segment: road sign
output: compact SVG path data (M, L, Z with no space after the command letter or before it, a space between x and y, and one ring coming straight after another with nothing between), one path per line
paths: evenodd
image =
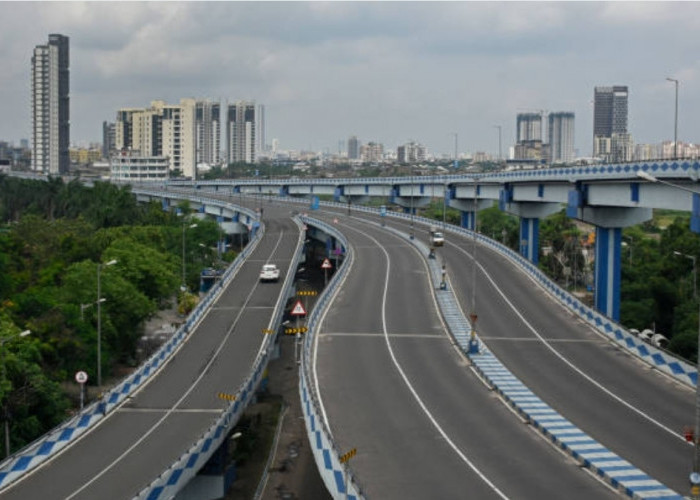
M699 485L700 483L700 474L696 472L692 472L690 475L690 480L691 484L695 485Z
M332 267L332 265L329 259L327 258L325 258L322 264L321 268L324 269L331 269Z
M338 223L338 219L336 218L334 218L333 221L334 224L337 224Z
M295 304L291 312L289 313L293 316L304 316L306 315L306 311L301 301L299 299Z
M309 329L306 327L299 327L297 328L286 328L284 332L287 335L294 335L302 333L306 333Z
M265 334L273 334L274 332L274 330L273 329L265 328L266 329L262 329L262 333Z
M340 463L344 463L351 459L351 458L355 456L357 451L355 447L339 458Z
M234 401L236 399L236 395L235 395L221 392L216 395L221 399L230 401Z
M84 371L77 371L75 375L75 379L77 383L81 384L85 384L88 380L88 376L86 372Z
M311 290L299 290L301 291L297 291L297 295L302 296L315 296L319 293L317 291Z

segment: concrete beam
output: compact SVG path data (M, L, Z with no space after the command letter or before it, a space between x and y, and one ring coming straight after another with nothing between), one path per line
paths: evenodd
M652 218L652 208L646 208L606 207L600 206L585 206L578 209L576 218L593 225L603 228L622 228L640 224L649 220Z
M522 218L535 219L541 219L558 212L564 207L561 203L551 202L511 202L505 204L505 212Z

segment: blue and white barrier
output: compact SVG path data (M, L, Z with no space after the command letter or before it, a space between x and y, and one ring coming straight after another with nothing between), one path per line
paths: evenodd
M170 499L188 483L206 463L239 420L259 385L272 353L274 345L274 335L265 335L263 344L257 357L252 366L251 373L245 380L235 394L236 398L209 429L184 453L166 470L134 498L151 500ZM276 331L281 321L287 298L292 288L295 272L288 272L268 327ZM295 269L301 257L303 250L304 232L300 231L299 237L293 259L290 265L290 269Z
M550 407L521 382L495 357L481 341L477 339L479 347L478 353L471 353L469 347L472 326L462 312L453 291L450 287L435 294L441 312L453 337L481 376L513 408L539 431L584 466L590 469L616 489L629 497L640 500L682 500L683 497L612 452L593 439ZM435 260L427 259L434 288L438 288L442 279L440 266ZM428 249L426 245L415 239L411 242L419 248L423 255L427 255ZM392 228L387 229L408 238L406 234Z
M216 285L212 287L205 297L195 308L170 339L164 344L134 372L105 394L103 398L85 407L82 411L7 458L0 463L0 491L27 472L33 469L58 452L83 434L91 427L103 419L106 414L121 403L162 367L183 342L192 328L206 312L240 268L245 260L258 244L265 232L259 231L229 267ZM232 204L221 200L170 192L169 195L193 201L205 200L209 203L227 206Z
M308 331L304 339L299 376L299 389L308 437L317 467L326 487L334 499L359 500L365 498L347 463L340 463L341 454L350 450L339 450L333 439L332 434L323 419L318 396L314 391L312 358L311 354L317 330L324 311L336 294L340 285L345 279L354 259L354 253L348 245L346 238L334 227L316 219L302 215L301 219L305 224L314 226L333 236L346 248L345 259L318 299L308 320Z

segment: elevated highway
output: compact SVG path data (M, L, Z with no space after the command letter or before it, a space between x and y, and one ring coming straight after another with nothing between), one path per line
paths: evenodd
M205 434L232 403L219 397L219 393L234 394L251 375L255 362L268 354L270 336L261 333L266 328L270 328L274 310L286 303L286 296L281 294L285 278L296 271L295 250L302 244L299 227L288 216L278 217L268 214L265 221L266 229L263 237L209 310L203 316L179 349L151 380L120 405L110 410L98 425L45 463L21 477L0 492L2 499L55 498L74 499L131 498L137 495L188 451ZM284 273L279 283L258 283L258 276L262 263L276 263ZM170 480L177 480L177 474L165 473Z
M553 498L565 492L567 498L616 498L614 492L537 436L504 406L472 372L466 359L455 347L436 308L434 286L430 283L424 259L406 239L355 219L338 215L337 228L347 236L356 253L353 267L318 331L314 358L319 390L329 426L341 451L357 448L357 454L349 461L353 473L367 498Z
M517 267L501 256L468 238L448 234L448 244L437 252L438 261L445 263L450 282L465 312L470 312L474 291L479 336L508 368L543 400L593 438L677 492L687 491L693 450L683 438L683 428L692 424L694 412L694 389L654 370L611 342L564 308ZM339 368L319 355L320 380L343 379L342 387L349 384L350 376L347 368ZM448 380L453 383L458 378L449 376L448 363L430 364L420 371L428 373L437 366L441 370L432 377L432 384L425 392L441 390ZM421 265L417 262L401 270L410 277L399 295L405 297L417 288L416 271ZM344 404L333 396L329 412L347 424L350 401ZM411 305L409 296L400 314L413 318L414 309L426 315L430 313L429 300L423 306ZM511 447L505 441L495 445L504 460L513 460ZM386 224L409 234L411 227L408 221L394 221L389 217ZM451 392L454 399L464 391L462 384L469 384L468 377L463 376ZM328 351L347 337L328 335ZM372 391L374 382L367 380L357 392ZM492 432L491 421L476 427L481 432ZM421 227L416 236L427 241L427 231ZM371 487L362 480L362 472L358 471L358 480L366 489ZM344 223L347 219L344 209L336 217ZM476 248L477 270L475 274L472 257ZM557 480L552 475L546 474L545 482ZM338 426L342 436L346 433L344 424ZM368 367L362 365L355 379ZM421 356L431 352L423 346ZM320 352L327 345L320 339ZM347 408L336 413L336 405ZM345 375L333 375L341 369ZM470 414L465 409L460 415ZM357 218L368 216L358 213ZM370 293L371 285L364 293Z
M383 220L377 216L323 209L354 245L358 257L321 328L316 359L320 391L329 424L340 448L359 450L349 465L367 496L377 498L461 496L464 491L477 492L477 498L544 498L566 493L567 498L608 498L615 493L522 425L470 370L466 359L454 346L434 305L434 288L427 279L425 260L407 241L359 219ZM446 264L450 285L467 313L474 299L478 316L477 330L490 349L542 399L608 448L676 491L685 492L693 448L682 440L682 428L692 422L692 389L654 371L611 343L566 310L511 262L470 239L448 233L446 246L438 251L438 259ZM123 455L133 460L119 460L120 449L90 474L80 471L85 459L120 441L119 435L148 428L151 421L164 420L163 433L178 434L187 419L216 411L207 388L221 382L221 371L217 378L206 378L189 397L181 379L193 378L197 373L171 362L161 371L159 385L148 385L96 429L46 466L6 491L10 498L31 498L65 476L72 484L64 498L98 498L123 474L139 477L138 455ZM207 320L215 331L218 304L196 329L201 340L208 336L200 331ZM404 233L411 231L407 221L384 220ZM289 224L287 211L281 210L276 233ZM130 422L109 435L109 422ZM68 468L59 469L63 454L70 457ZM256 278L259 266L270 254L252 264ZM182 353L193 342L190 338L175 359L183 360ZM247 348L249 360L256 345L252 340ZM427 231L416 230L417 238L426 239ZM116 497L130 497L133 493L120 490ZM280 239L280 249L294 244ZM263 319L251 311L254 324ZM477 265L474 269L472 256L476 247ZM266 217L274 211L265 204ZM158 459L143 452L148 461ZM260 323L253 329L258 338Z

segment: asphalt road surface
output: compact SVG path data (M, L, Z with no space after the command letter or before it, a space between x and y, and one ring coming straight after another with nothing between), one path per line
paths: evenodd
M277 283L258 283L258 275L262 264L269 262L277 264L286 276L299 236L299 230L288 215L276 218L266 213L267 229L263 239L241 268L237 275L179 350L154 378L125 404L110 413L103 422L51 460L1 492L2 499L29 499L52 498L77 499L106 499L131 498L160 474L196 441L214 421L228 402L217 398L218 392L233 393L250 372L263 340L261 330L267 326L281 290L283 278Z
M315 361L320 393L330 427L340 449L358 449L349 465L368 498L532 498L615 498L617 494L545 441L508 409L472 372L465 357L455 348L437 312L424 258L406 240L340 214L336 225L349 239L357 255L348 278L331 306L319 332Z

